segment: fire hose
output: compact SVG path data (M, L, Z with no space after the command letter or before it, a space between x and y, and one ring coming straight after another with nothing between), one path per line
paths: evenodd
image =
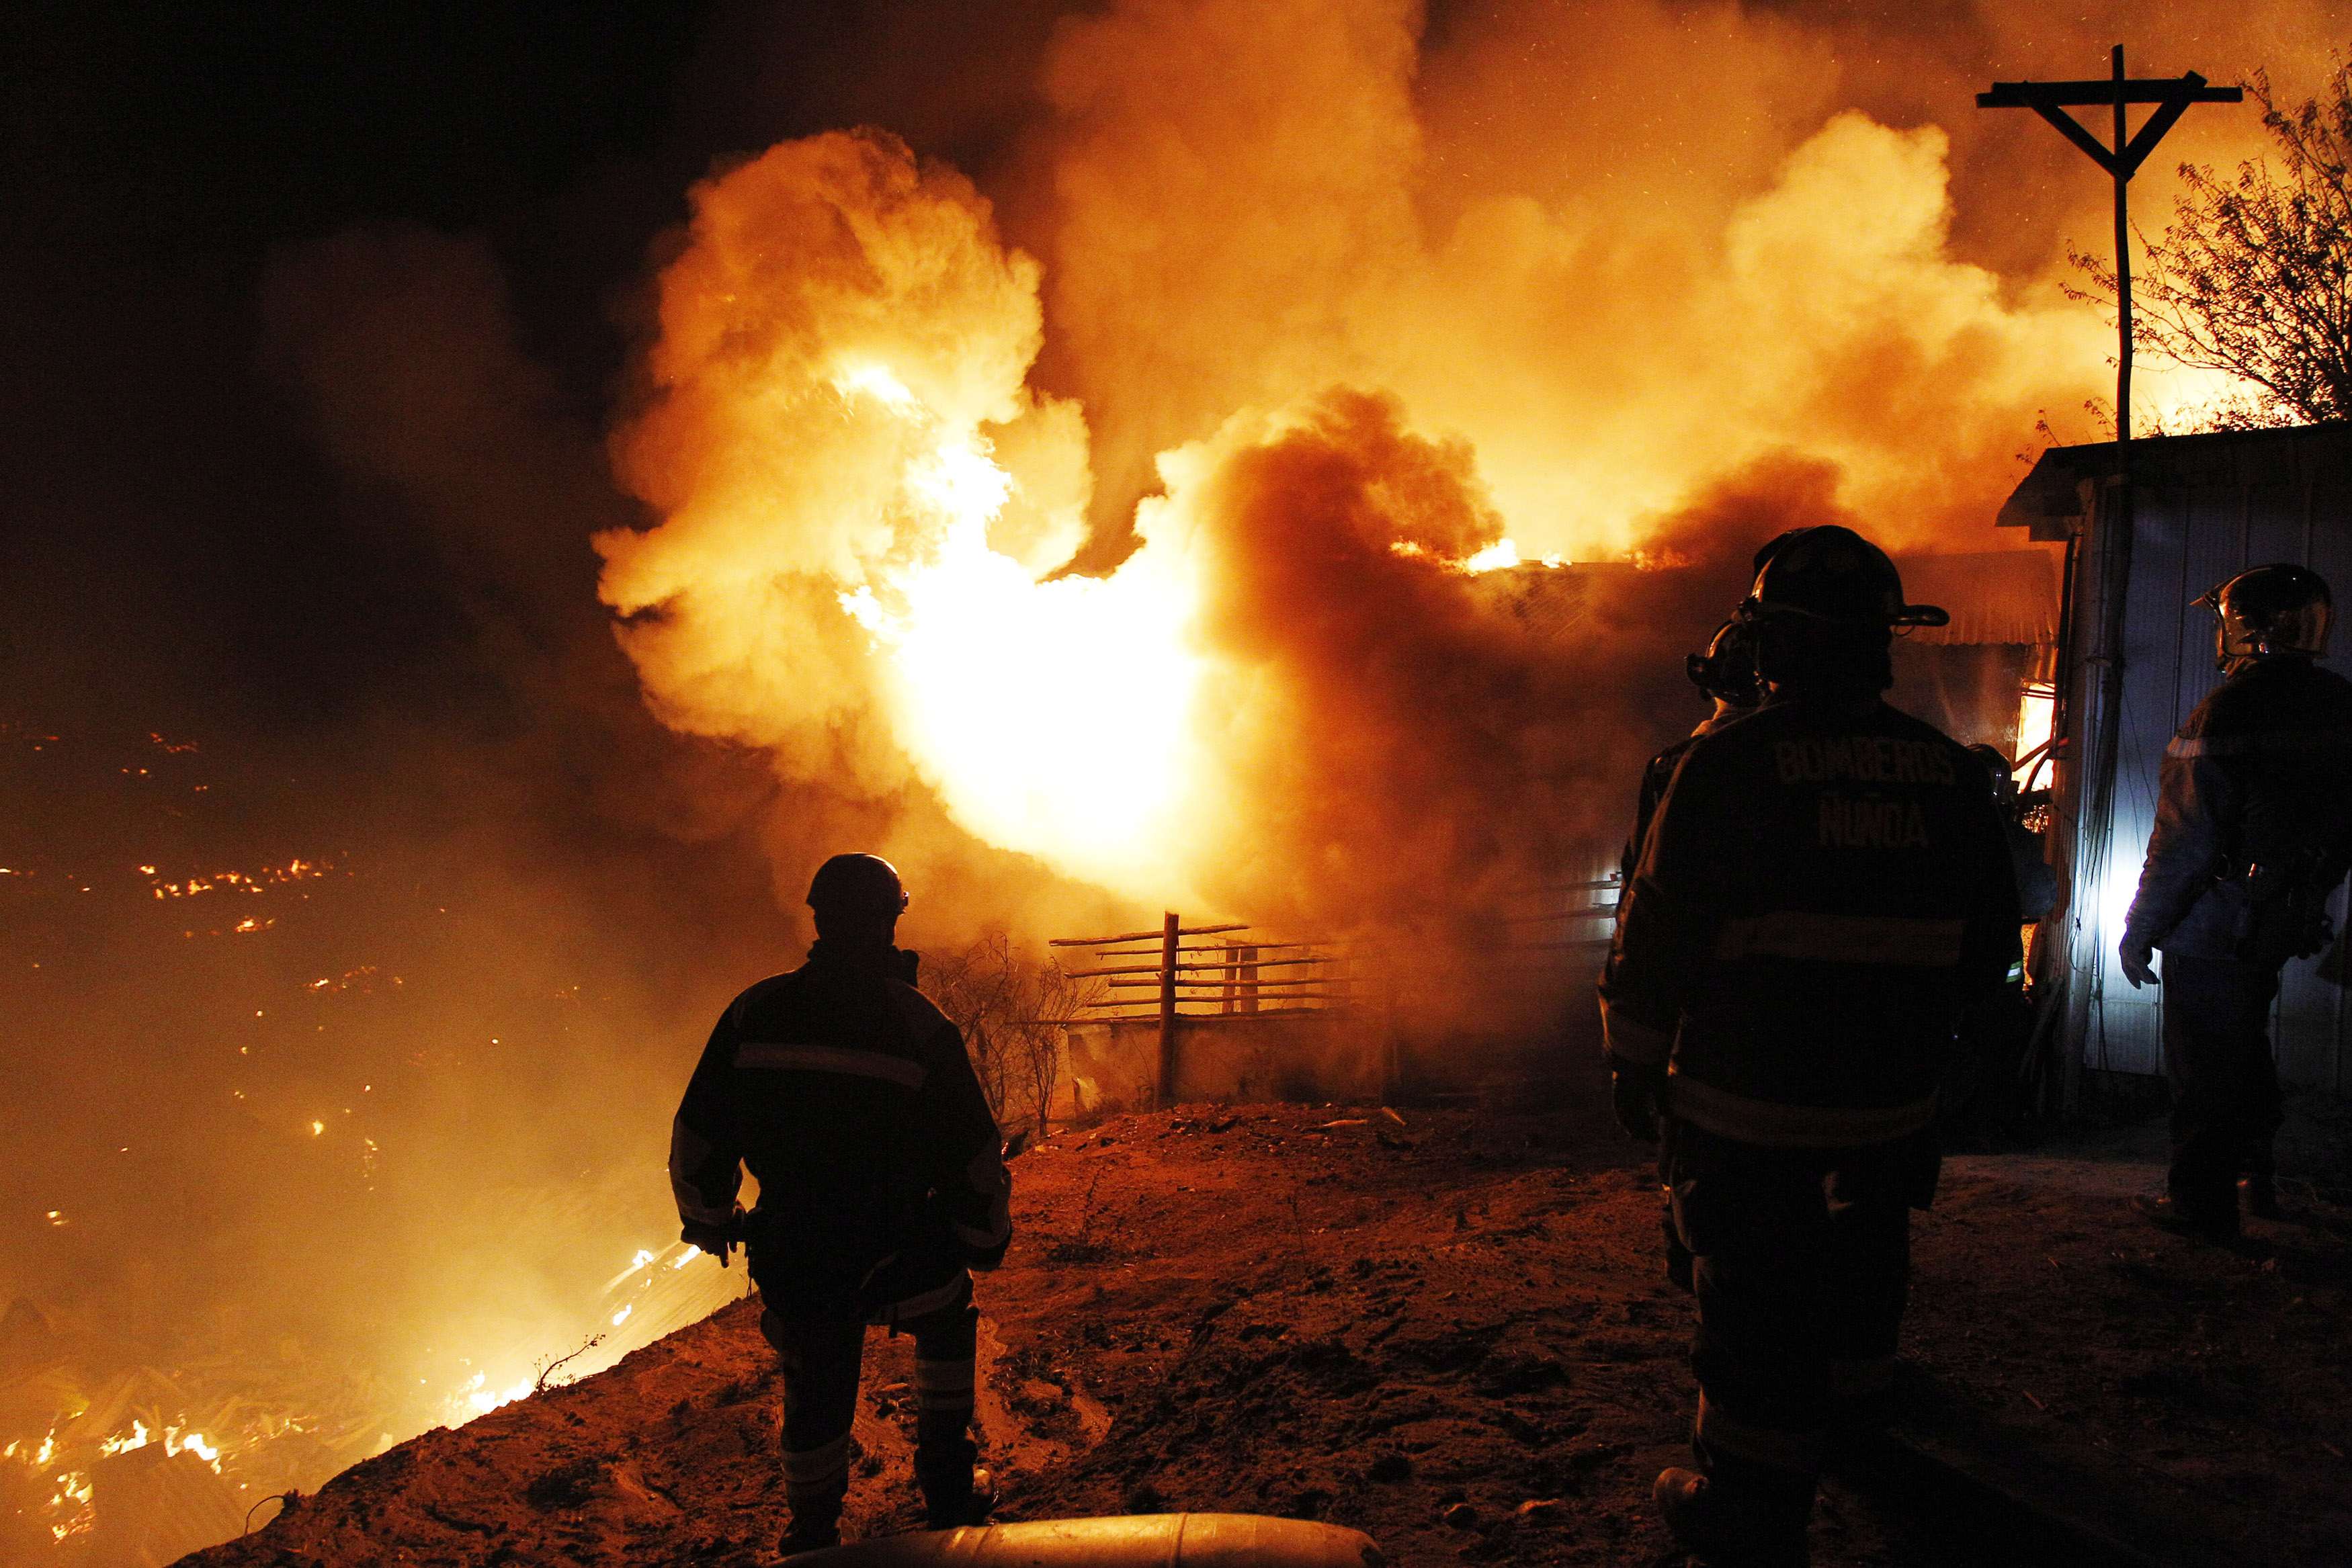
M1354 1530L1310 1521L1227 1513L1180 1513L1020 1522L884 1537L794 1557L793 1568L1379 1568L1387 1560L1370 1538Z

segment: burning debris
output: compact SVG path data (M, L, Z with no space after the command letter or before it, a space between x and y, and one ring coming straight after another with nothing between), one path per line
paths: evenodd
M283 866L265 865L252 874L234 870L220 871L205 877L192 876L182 882L165 881L151 864L137 867L139 873L149 879L155 899L191 897L215 892L229 892L259 894L274 887L324 875L333 869L331 863L308 862L297 856Z

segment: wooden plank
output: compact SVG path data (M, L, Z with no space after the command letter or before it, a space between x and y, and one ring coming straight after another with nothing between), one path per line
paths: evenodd
M1161 973L1160 965L1100 968L1066 972L1070 978L1127 975L1158 975ZM1246 967L1258 968L1339 963L1349 961L1339 956L1250 960ZM1203 964L1178 963L1177 969L1180 974L1223 974L1230 969L1244 966L1242 960L1230 960L1225 962Z
M1355 986L1369 983L1360 977L1341 976L1314 976L1258 982L1259 988L1269 995L1286 987L1309 986ZM1162 989L1162 981L1157 977L1150 979L1112 979L1106 984L1109 989ZM1222 989L1224 984L1222 980L1178 980L1175 987L1181 991L1213 991Z
M1166 936L1165 932L1141 931L1100 937L1049 939L1048 946L1056 947L1077 946L1096 946L1129 942L1144 941ZM1178 932L1179 936L1202 936L1250 929L1248 923L1229 923L1193 927L1183 927Z
M2202 102L2234 103L2243 100L2242 87L2210 87L2200 74L2189 72L2177 78L2128 78L2119 82L2112 78L2041 82L2031 80L1994 83L1990 90L1976 95L1979 108L2018 108L2110 106L2116 104L2167 104L2178 99L2188 104Z
M2061 108L2052 104L2036 102L2031 105L2042 118L2111 175L2119 175L2120 165L2116 154L2101 143Z
M1337 951L1345 950L1348 945L1328 940L1307 940L1286 942L1266 942L1252 940L1245 943L1231 943L1180 944L1179 952L1221 954L1234 951L1236 946L1244 946L1262 951L1328 948ZM1162 944L1156 938L1147 946L1102 950L1090 956L1096 957L1148 956L1157 958L1162 955Z

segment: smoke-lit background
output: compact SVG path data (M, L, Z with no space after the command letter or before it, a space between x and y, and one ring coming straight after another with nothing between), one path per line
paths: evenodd
M2352 37L2326 5L1744 5L1118 2L1106 5L17 5L2 20L0 360L0 1299L33 1302L82 1389L139 1366L312 1421L413 1431L484 1370L501 1383L594 1329L609 1277L672 1233L660 1167L670 1102L718 1006L806 940L797 885L830 849L884 846L910 865L915 946L1119 923L1175 898L1322 934L1468 899L1616 828L1638 758L1697 716L1675 665L1737 592L1747 549L1781 527L1839 517L1904 548L1994 549L1988 520L2042 435L2095 440L2110 329L2059 293L2066 244L2104 245L2105 183L2046 128L1971 107L1993 78L2096 76L2120 37L2138 74L2271 75L2297 98ZM1134 855L1002 820L836 597L909 548L889 517L821 549L824 484L855 457L808 422L842 350L880 344L903 382L934 367L1020 486L992 540L1040 572L1073 554L1082 575L1181 558L1212 695L1181 734L1199 777ZM1519 553L1699 569L1600 606L1566 646L1511 630L1448 564L1507 536ZM2160 227L2179 159L2228 165L2261 147L2252 111L2192 114L2134 190L2144 224ZM763 195L733 176L778 142L865 125L877 184L834 187L793 163ZM925 214L957 225L955 286L889 295L876 251ZM734 212L757 297L686 298L659 281L714 255L710 213ZM1009 735L1012 754L1083 770L1097 705ZM773 517L736 508L771 449L798 454ZM78 1396L53 1379L0 1416L32 1439ZM723 397L716 416L674 375L698 330ZM2208 389L2149 379L2159 413Z

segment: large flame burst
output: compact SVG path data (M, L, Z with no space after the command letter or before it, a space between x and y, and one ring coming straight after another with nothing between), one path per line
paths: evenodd
M604 535L604 599L630 618L623 632L657 711L676 727L765 747L783 772L853 800L886 800L905 787L910 767L966 831L1092 882L1139 892L1167 888L1190 759L1184 739L1204 667L1185 637L1192 597L1174 540L1153 540L1111 577L1053 576L1085 528L1087 429L1075 406L1032 393L1025 381L1042 335L1035 265L997 243L987 204L952 171L921 169L894 140L863 133L793 142L698 189L692 244L662 278L662 338L650 361L654 399L616 444L622 474L665 517L651 532Z
M762 747L783 774L854 801L890 801L915 775L968 833L1139 898L1187 894L1199 869L1197 819L1219 795L1200 735L1219 721L1202 709L1213 688L1230 704L1249 701L1247 673L1214 661L1197 641L1199 524L1186 492L1214 465L1200 448L1163 455L1168 492L1138 508L1136 550L1108 576L1056 573L1083 536L1090 484L1086 422L1076 407L1028 386L1043 333L1037 265L999 243L987 203L953 170L920 166L894 138L866 131L790 142L697 189L690 243L661 277L661 336L648 361L651 398L615 441L620 474L663 517L656 528L601 535L604 600L625 616L623 635L657 713L675 727ZM1518 559L1491 528L1433 567L1482 570ZM1243 413L1220 440L1263 439L1285 416Z
M1039 580L1028 565L991 545L990 527L1003 516L1017 485L976 429L953 427L879 364L848 368L836 382L845 392L870 397L907 423L929 450L905 465L901 497L914 545L907 559L878 565L840 601L887 654L884 695L898 740L964 827L992 842L1037 854L1075 873L1116 885L1149 886L1173 874L1168 857L1186 783L1185 727L1202 676L1202 661L1187 643L1190 597L1166 550L1144 550L1108 579L1066 576Z

